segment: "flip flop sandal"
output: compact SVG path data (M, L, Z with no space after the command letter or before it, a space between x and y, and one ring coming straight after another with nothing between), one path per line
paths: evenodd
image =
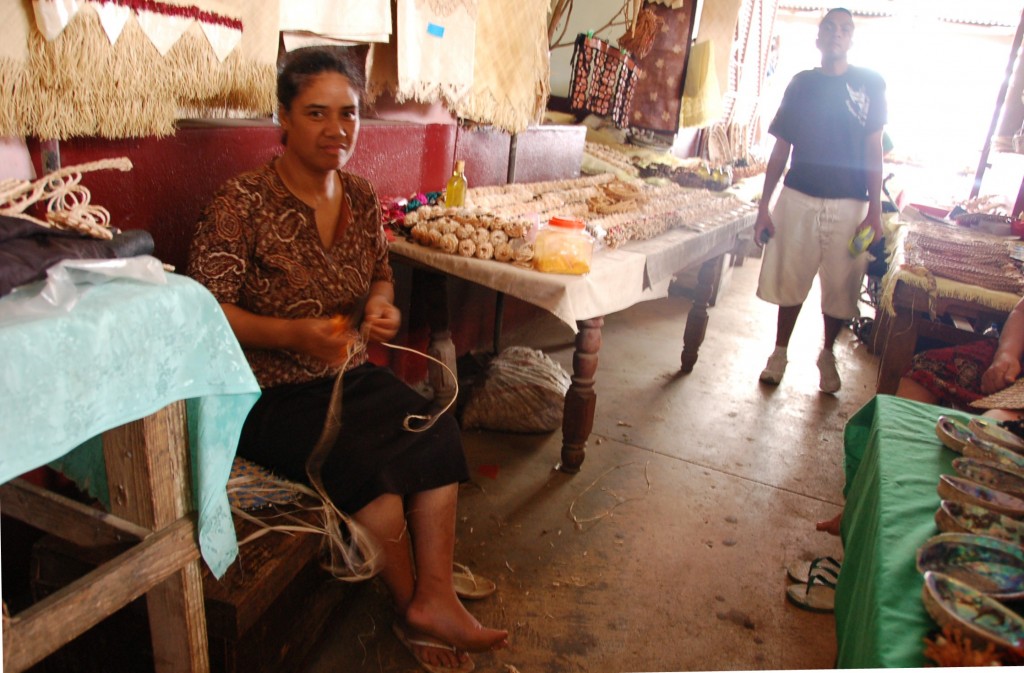
M410 637L403 625L393 621L392 629L398 639L407 649L421 667L429 673L471 673L475 667L474 662L467 656L464 662L459 667L448 667L441 665L431 664L422 660L416 652L415 647L425 647L436 648L453 652L458 652L454 647L435 639L425 636Z
M793 584L787 587L787 598L800 608L814 612L825 613L834 612L835 590L835 584L818 573L810 576L809 581L805 584Z
M793 562L787 567L787 574L789 578L795 582L802 583L808 583L809 577L817 571L823 572L830 581L836 582L842 564L834 558L829 556L816 558L812 561L808 561L800 559Z
M476 575L467 567L458 563L454 563L453 578L456 594L461 598L467 600L477 600L485 598L493 594L496 590L496 584L492 580Z

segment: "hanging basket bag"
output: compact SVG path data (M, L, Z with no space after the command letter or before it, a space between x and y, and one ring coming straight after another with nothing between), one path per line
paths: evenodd
M606 41L580 33L577 37L571 62L570 105L571 110L583 110L611 118L616 127L621 128L627 126L628 114L639 73L637 65L632 56L626 51L612 46Z

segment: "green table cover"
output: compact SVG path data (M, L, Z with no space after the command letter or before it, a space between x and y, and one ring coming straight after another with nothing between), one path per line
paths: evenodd
M915 567L917 547L939 532L933 518L941 500L936 491L940 474L954 474L951 462L957 455L942 445L935 432L936 419L943 414L969 419L969 414L880 394L864 406L847 423L844 435L846 484L846 501L841 532L845 552L836 592L835 612L838 647L837 668L893 668L922 667L930 664L923 654L923 638L936 627L924 608L921 597L923 579Z

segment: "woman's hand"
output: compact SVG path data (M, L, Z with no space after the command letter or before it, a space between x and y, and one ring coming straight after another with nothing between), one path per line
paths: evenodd
M368 341L383 342L390 341L398 332L401 322L401 314L398 308L391 303L386 297L379 295L371 295L367 300L364 311L363 322L365 337Z
M295 350L323 361L333 367L342 365L348 356L348 349L358 338L356 332L352 330L348 319L340 315L330 318L311 318L294 320Z
M981 389L986 395L995 393L1006 388L1016 380L1021 372L1020 360L1008 354L997 352L993 362L982 376Z

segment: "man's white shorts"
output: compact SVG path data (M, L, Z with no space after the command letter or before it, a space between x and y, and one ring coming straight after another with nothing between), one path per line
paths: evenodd
M869 260L867 253L852 257L849 251L848 243L867 214L868 202L851 199L826 199L810 196L784 186L771 213L776 233L765 247L760 274L757 297L780 306L794 306L802 304L808 295L816 274L820 276L822 313L831 317L848 321L859 316L858 302L861 294L861 284Z

